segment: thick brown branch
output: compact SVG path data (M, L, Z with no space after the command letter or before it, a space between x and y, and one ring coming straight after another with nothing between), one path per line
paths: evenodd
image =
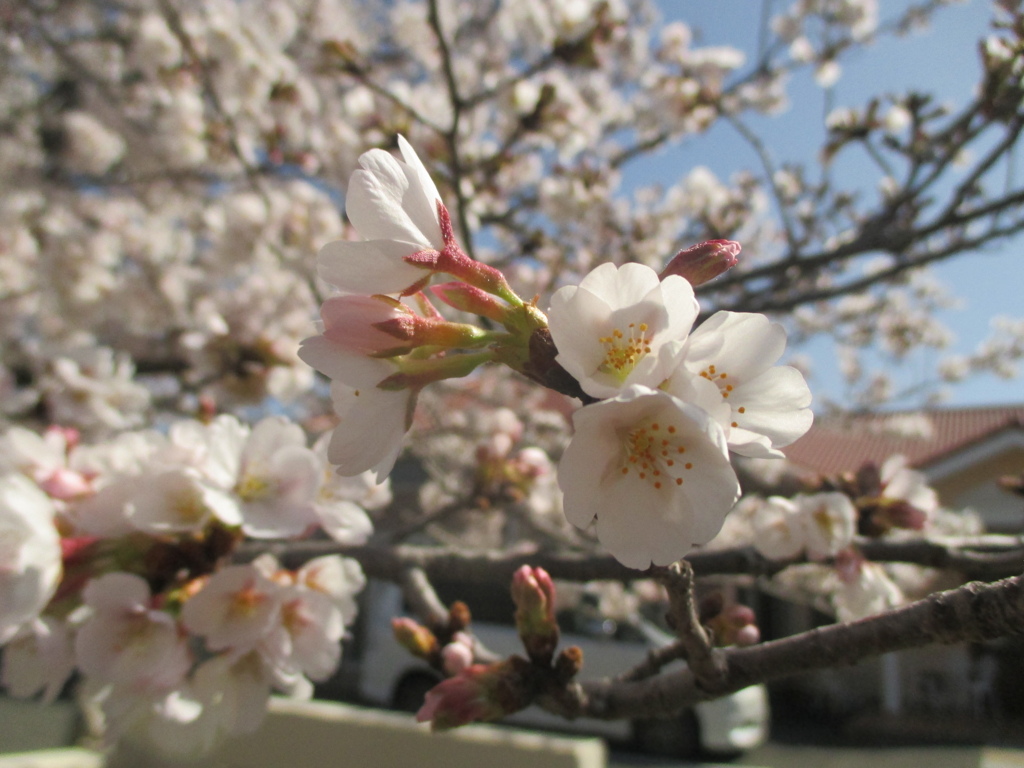
M577 710L563 713L578 716L583 715L608 719L647 717L678 711L697 702L739 690L750 685L805 671L853 663L882 654L937 643L977 642L1013 635L1024 635L1024 576L1017 576L990 584L973 582L957 589L935 594L905 607L852 623L827 626L787 638L745 648L731 648L724 652L726 668L720 689L711 692L700 686L689 669L667 673L639 682L600 681L582 683Z

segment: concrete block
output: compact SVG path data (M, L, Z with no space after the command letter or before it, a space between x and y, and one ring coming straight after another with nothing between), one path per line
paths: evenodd
M213 757L215 766L247 766L251 768L293 768L300 764L313 766L342 764L380 768L472 768L495 765L505 768L605 768L607 761L606 747L600 739L557 736L510 728L482 725L469 726L442 734L434 734L407 715L329 702L302 702L275 698L264 726L252 737L231 741Z
M273 698L267 718L256 733L228 741L214 753L196 762L163 760L139 743L124 745L108 759L107 768L297 768L344 765L371 768L486 768L494 765L503 768L607 768L607 748L601 739L544 734L520 729L483 725L468 726L443 734L432 734L425 725L415 723L411 715L322 701L298 701Z
M0 768L104 768L104 759L101 753L79 748L67 748L65 749L50 749L0 755Z
M81 720L77 706L73 702L59 701L46 705L34 700L23 700L0 697L0 754L25 752L36 750L56 749L73 745L81 732Z

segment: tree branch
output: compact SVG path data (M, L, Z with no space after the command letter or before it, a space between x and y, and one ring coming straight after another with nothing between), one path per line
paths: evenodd
M1024 635L1024 575L988 584L973 582L953 590L934 594L913 604L852 623L826 626L783 639L743 648L729 648L723 652L726 669L719 686L711 692L700 685L691 669L670 672L639 682L602 680L581 683L575 710L561 714L609 719L648 717L676 712L701 701L734 692L751 685L806 671L851 664L873 656L938 643L979 642L1011 635Z

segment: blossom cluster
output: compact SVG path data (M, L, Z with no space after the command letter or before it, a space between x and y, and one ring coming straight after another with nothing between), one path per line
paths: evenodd
M326 464L324 440L309 448L303 429L282 417L268 417L249 427L233 416L222 415L207 421L179 421L165 431L124 432L105 442L85 443L74 430L53 427L41 434L15 426L0 436L0 529L4 555L0 576L0 642L4 647L0 681L11 695L55 698L76 671L86 698L102 709L109 737L145 731L170 746L187 744L198 749L212 746L219 734L249 732L260 723L271 689L309 696L312 681L327 679L338 665L344 628L353 621L364 578L358 562L335 555L314 559L293 572L266 554L251 563L231 562L244 540L296 539L322 530L341 544L360 544L373 532L367 509L389 502L389 490L365 477L340 478Z
M573 416L575 434L560 459L558 474L567 520L583 529L595 521L600 542L621 562L635 568L669 564L715 536L740 493L728 451L755 457L781 457L780 448L801 436L811 425L810 391L798 370L777 364L785 349L785 331L760 314L719 312L694 329L700 309L690 280L704 282L735 264L738 244L715 240L681 252L660 275L645 264L602 264L575 286L564 286L553 295L547 314L516 296L501 272L467 256L458 245L447 211L432 180L411 146L400 136L401 161L380 149L365 153L350 183L346 207L350 220L365 240L331 242L320 252L320 275L344 292L322 305L323 333L304 341L299 356L332 379L332 398L340 421L327 452L344 475L373 470L381 480L394 466L420 390L431 382L467 375L486 362L502 363L543 382L556 366L570 376L587 404ZM436 273L458 278L430 289L447 306L476 314L504 327L504 332L447 320L422 291ZM540 359L537 339L548 333L556 351L553 359Z
M935 490L929 486L923 474L908 467L903 456L893 455L879 467L868 463L857 472L816 480L813 488L790 497L748 495L741 500L728 519L715 547L751 546L764 557L778 561L797 561L773 577L773 583L790 595L814 602L834 613L841 622L857 619L900 605L913 596L926 594L934 584L935 574L910 564L881 564L868 561L860 550L863 542L870 539L899 539L915 534L934 536L976 535L983 529L978 518L969 509L954 513L941 509Z
M320 289L306 255L327 240L352 236L335 205L360 154L404 129L431 157L447 160L452 151L436 138L453 114L452 94L465 94L472 118L459 121L460 220L478 236L475 253L522 254L509 265L524 295L547 294L567 275L583 276L600 258L658 266L674 244L714 236L741 239L753 253L769 252L780 234L771 218L771 200L782 188L745 172L726 180L699 166L666 187L644 185L628 201L621 188L625 138L652 149L705 130L723 117L777 111L786 105L787 70L839 60L850 42L868 39L879 24L877 3L864 0L797 1L779 9L769 60L751 61L730 45L706 45L682 19L655 25L656 4L648 0L498 3L491 24L479 24L477 3L452 0L443 25L457 90L442 79L427 2L410 2L373 10L350 0L325 0L312 9L299 0L270 0L248 14L229 1L140 1L108 8L87 0L69 0L47 8L14 7L0 40L8 65L0 75L0 104L5 115L0 173L10 181L0 197L0 277L5 305L0 321L0 413L24 416L37 406L50 410L49 421L100 433L142 426L161 408L189 411L192 389L214 397L222 409L266 397L312 397L314 378L294 353ZM177 397L154 398L147 376L155 371ZM991 67L1006 58L990 45ZM799 205L811 204L812 190L806 188ZM813 57L787 54L810 46Z

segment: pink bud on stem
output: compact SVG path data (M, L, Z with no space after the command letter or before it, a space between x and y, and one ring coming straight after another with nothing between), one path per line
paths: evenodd
M741 245L735 241L725 240L710 240L695 245L680 251L671 259L659 276L662 281L671 274L683 277L690 282L692 286L699 286L726 272L738 263L737 256L741 249Z
M516 607L515 619L517 630L532 661L546 666L550 664L559 640L559 630L555 616L555 590L553 582L549 574L541 568L533 568L525 564L514 573L511 591Z
M531 702L531 680L529 662L516 655L503 661L490 665L479 664L468 666L456 675L441 682L427 693L425 701L416 716L417 722L430 722L432 730L446 730L473 722L490 722L523 709Z

